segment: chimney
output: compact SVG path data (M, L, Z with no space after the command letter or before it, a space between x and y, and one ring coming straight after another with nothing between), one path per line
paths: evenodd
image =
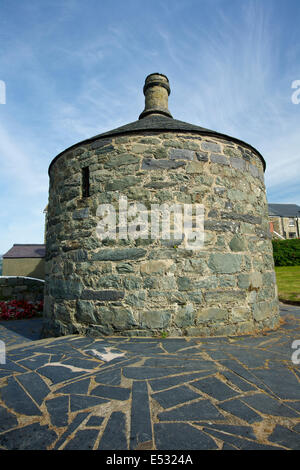
M139 119L143 119L143 118L152 114L160 114L172 118L172 116L168 108L168 97L170 93L169 79L165 75L157 73L154 73L147 76L145 80L145 84L143 90L145 97L145 107L144 111L140 114Z

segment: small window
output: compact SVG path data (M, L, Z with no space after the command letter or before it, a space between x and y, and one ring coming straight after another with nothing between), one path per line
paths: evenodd
M82 169L82 197L88 197L90 196L89 177L89 167L85 167L83 168Z
M295 226L295 222L294 218L290 218L289 221L289 226Z
M289 232L289 238L291 239L292 238L296 238L296 233L294 232Z

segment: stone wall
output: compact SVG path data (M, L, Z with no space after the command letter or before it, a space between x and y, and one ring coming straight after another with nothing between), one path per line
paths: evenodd
M278 304L262 162L259 156L248 147L220 138L181 132L151 133L102 139L80 146L64 153L51 165L46 258L45 335L58 335L76 333L90 334L151 336L163 333L171 336L190 335L233 335L275 327L278 323ZM126 195L129 201L138 201L146 205L168 203L203 203L205 208L205 245L201 251L181 249L178 242L143 240L108 240L101 243L96 234L97 219L96 211L99 204L108 203L118 205L119 195ZM83 198L81 191L81 169L87 165L90 171L90 197Z
M30 278L17 276L16 277L6 276L0 276L0 300L23 300L35 302L43 300L44 296L44 281L37 279Z

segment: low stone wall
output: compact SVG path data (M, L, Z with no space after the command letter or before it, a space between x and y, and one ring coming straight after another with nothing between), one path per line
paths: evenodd
M32 278L19 276L0 276L0 301L9 300L25 300L34 302L43 300L44 296L44 281L39 279Z

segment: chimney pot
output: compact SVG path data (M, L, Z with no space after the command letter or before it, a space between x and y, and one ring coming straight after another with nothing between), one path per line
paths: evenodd
M164 75L159 73L154 73L147 76L145 80L145 84L143 90L145 97L145 109L138 118L141 119L152 114L160 114L172 118L172 116L168 108L168 97L170 93L170 89L169 82L168 78Z

